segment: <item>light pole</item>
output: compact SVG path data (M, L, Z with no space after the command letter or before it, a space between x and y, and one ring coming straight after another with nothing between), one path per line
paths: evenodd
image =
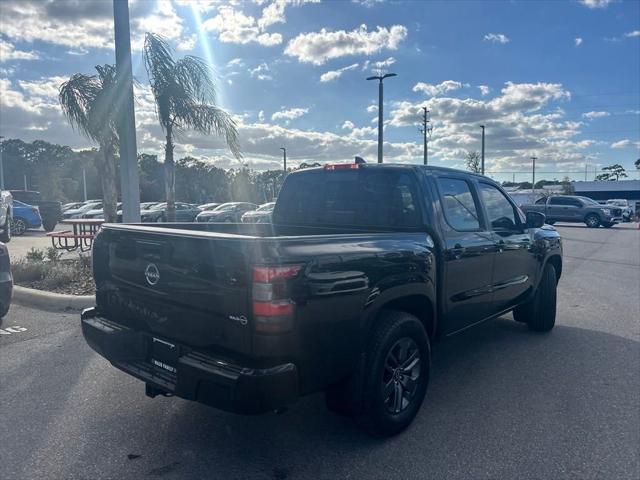
M388 73L381 76L372 76L367 78L366 80L379 80L379 93L378 116L378 163L383 163L383 79L396 76L398 75L394 73Z
M3 153L2 139L6 137L0 135L0 190L4 190L4 180L3 161L3 157L2 153Z
M286 155L286 148L284 147L280 147L280 148L283 152L283 167L285 174L287 170L286 163L287 156Z
M121 95L121 100L119 116L117 126L119 141L121 188L123 219L124 223L140 222L140 195L136 141L135 118L133 96L133 85L128 0L113 0L115 49L117 78Z
M535 173L536 163L537 157L533 156L531 157L532 163L532 191L535 195Z
M84 200L86 203L87 199L87 195L86 176L86 169L83 168L83 186Z
M485 127L484 125L480 125L480 126L482 130L482 135L481 156L481 174L484 175L485 173Z

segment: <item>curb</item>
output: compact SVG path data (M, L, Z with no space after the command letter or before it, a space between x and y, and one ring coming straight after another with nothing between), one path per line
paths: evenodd
M12 303L43 310L56 312L61 311L81 311L82 309L95 306L95 295L72 295L49 292L13 285Z

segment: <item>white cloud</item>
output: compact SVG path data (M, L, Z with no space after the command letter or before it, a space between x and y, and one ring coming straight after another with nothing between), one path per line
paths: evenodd
M610 147L614 149L621 149L625 148L630 147L632 146L632 142L628 139L624 139L619 141L611 143Z
M177 46L177 50L184 51L190 51L194 49L197 39L197 35L193 34L188 37L183 38L178 44Z
M370 136L377 134L377 127L376 127L364 126L366 127L358 128L353 128L351 131L350 136L358 138Z
M377 112L378 110L378 106L376 105L369 105L366 110L370 113Z
M283 0L276 0L263 9L261 18L257 21L259 28L263 29L271 25L278 23L286 23L285 14L286 2Z
M41 99L45 99L53 103L57 103L59 89L62 84L70 78L57 75L52 77L48 77L33 81L25 81L19 80L18 83L21 89L32 97L36 97Z
M0 18L11 20L2 22L2 34L13 41L32 42L37 41L70 47L80 51L90 48L113 49L113 7L111 2L103 1L52 1L30 0L5 0L0 3ZM157 0L152 3L144 1L132 2L130 8L130 19L133 50L141 48L145 31L152 31L172 40L180 39L183 31L183 20L177 14L170 0Z
M506 43L510 42L510 39L505 35L501 33L491 33L487 34L483 37L484 41L488 41L494 43L506 44Z
M32 51L23 51L15 49L14 45L0 38L0 62L4 62L12 60L34 60L40 58L36 52Z
M363 71L370 67L373 72L377 73L381 73L387 69L396 62L395 57L389 57L385 60L378 61L372 62L366 61L363 67Z
M341 128L343 129L352 130L355 128L355 124L352 122L348 120L346 120L343 124Z
M578 47L582 45L583 41L584 40L580 37L576 37L575 39L574 37L574 43L576 47Z
M485 96L489 94L491 90L489 86L485 85L479 85L478 88L479 89L482 96Z
M407 37L407 28L401 25L395 25L388 29L379 25L375 31L368 31L366 24L361 26L357 29L350 31L341 30L337 31L329 31L324 28L318 32L303 33L290 40L285 50L285 54L297 58L300 62L311 63L315 65L322 65L328 60L350 55L371 55L385 49L396 50L400 43Z
M240 58L235 58L231 60L225 65L229 68L236 67L240 67L244 66L244 61Z
M630 38L636 37L640 37L640 30L636 30L634 31L628 32L624 34L625 37Z
M328 71L324 73L320 76L320 82L329 82L337 79L342 76L343 73L347 71L353 70L358 68L359 64L357 63L341 68L337 70Z
M292 120L300 117L308 113L309 109L307 108L291 108L289 109L284 109L280 111L273 113L271 117L272 120Z
M610 115L610 113L605 111L591 111L582 114L582 117L589 119L594 119L599 118L606 117Z
M272 46L282 43L282 35L278 33L269 33L263 32L253 16L246 15L242 12L236 10L231 6L226 5L218 8L217 15L204 21L202 27L205 31L217 33L220 41L226 43L230 43L245 44L253 42L266 46Z
M249 72L252 77L262 81L272 80L274 78L267 72L270 72L270 68L265 62L252 69L249 69Z
M261 122L263 122L265 118L265 115L263 110L260 110L258 113L258 120Z
M463 84L460 82L451 80L447 80L437 85L420 82L415 85L412 90L415 92L422 92L429 96L434 96L441 95L448 92L460 89L469 85L467 84Z
M580 4L581 3L585 6L591 9L603 9L607 7L614 0L580 0Z

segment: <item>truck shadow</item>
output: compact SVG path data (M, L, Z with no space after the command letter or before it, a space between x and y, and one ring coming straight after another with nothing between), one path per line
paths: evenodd
M436 344L433 357L432 379L424 405L411 427L398 437L386 440L372 439L360 431L351 420L327 412L321 394L304 398L282 415L237 416L186 402L173 411L168 427L155 441L170 457L166 463L178 462L176 476L184 468L198 472L215 471L222 478L284 478L291 477L332 478L368 476L357 471L378 472L383 478L415 476L416 459L420 460L420 471L442 471L445 476L465 476L475 464L481 469L486 457L472 454L480 449L494 460L511 466L510 456L520 456L531 445L538 461L573 462L575 454L594 462L606 462L606 453L599 446L602 441L627 439L628 465L620 465L621 471L638 463L638 454L633 452L638 430L637 406L640 377L638 366L639 342L601 332L559 325L551 334L535 334L510 319L500 318ZM579 453L565 446L576 427L588 441L583 442ZM468 452L453 462L449 462L455 452Z

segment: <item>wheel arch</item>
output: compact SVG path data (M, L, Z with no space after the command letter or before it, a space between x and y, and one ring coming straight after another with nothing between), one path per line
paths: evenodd
M377 303L375 310L371 311L369 317L367 324L367 333L369 334L375 326L380 313L385 310L391 310L402 311L412 315L419 319L425 328L430 340L434 341L437 331L437 320L434 300L424 293L411 292L403 295L399 295L385 299Z
M549 264L553 265L556 273L556 277L557 281L559 281L561 277L563 265L562 261L562 257L558 254L555 254L550 256L547 260L545 264Z

